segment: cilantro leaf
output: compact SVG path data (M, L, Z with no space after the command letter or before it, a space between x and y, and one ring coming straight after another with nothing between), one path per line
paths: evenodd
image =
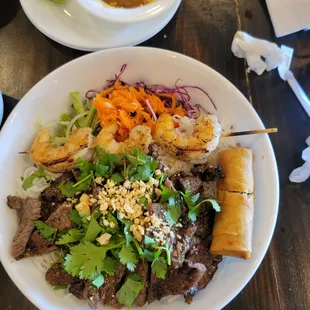
M57 233L57 229L53 228L49 226L43 222L39 220L37 221L34 222L34 223L40 234L44 236L47 239L52 242L55 238Z
M106 257L104 261L103 270L103 271L109 275L114 275L116 271L116 268L117 264L116 260L110 257Z
M160 257L156 259L155 259L152 264L152 272L156 277L161 279L165 279L167 270L167 263L165 259L166 258Z
M132 148L131 150L131 154L125 154L127 160L129 161L131 165L136 166L143 165L146 163L147 159L147 155L139 148Z
M183 198L188 207L193 207L198 200L200 196L200 193L196 193L198 194L192 196L190 192L187 189L185 193L186 194L182 194L183 196Z
M119 173L114 173L111 177L110 179L112 180L117 184L118 184L124 181L124 177Z
M22 184L22 188L25 190L26 190L32 187L33 183L34 180L38 178L42 178L46 177L46 173L45 173L43 168L41 167L39 167L39 169L30 175L26 178L24 180Z
M86 241L91 241L91 242L95 240L98 234L103 231L103 229L98 223L95 217L92 217L91 221L89 223L84 239Z
M119 248L123 245L123 241L119 242L110 241L108 245L99 247L95 245L88 241L84 241L79 244L70 248L70 254L65 255L64 269L70 274L74 276L78 276L82 279L94 279L99 273L103 272L105 268L104 263L106 256L107 251L115 248Z
M135 173L130 177L130 181L136 181L138 180L147 181L151 178L153 173L149 165L145 164L144 166L140 166L135 169Z
M213 208L216 212L221 212L221 208L219 204L216 200L212 199L208 199L207 202L211 203L211 204Z
M54 289L55 291L62 290L66 289L67 287L67 285L65 284L56 284L58 285L54 285Z
M120 217L118 213L117 217L119 221L123 224L124 224L124 229L123 229L126 240L126 245L128 246L132 240L133 239L132 235L130 231L130 228L132 224L132 222L123 218Z
M146 246L157 244L156 243L154 239L149 237L146 235L144 237L144 242Z
M169 198L178 194L180 192L172 190L168 188L162 184L160 185L161 189L161 200L165 202L169 200Z
M119 253L120 262L127 265L128 270L133 271L135 271L134 270L139 259L138 258L137 254L134 250L132 246L129 244L128 246L124 245Z
M182 213L180 201L178 197L176 196L172 196L168 199L168 203L167 206L168 210L165 214L166 219L168 223L170 226L175 225L178 221Z
M77 180L78 182L74 184L73 182L62 182L58 187L62 194L70 198L74 196L77 192L85 191L86 190L90 187L92 180L93 174L91 170L92 166L88 161L83 158L78 158L76 161L77 168L81 171L81 173Z
M111 176L116 165L120 163L124 156L123 154L111 154L102 148L98 147L97 146L96 151L97 157L98 159L95 164L95 176L100 176L111 177Z
M103 273L100 273L94 277L92 281L92 283L96 288L100 288L104 283L104 278L102 274Z
M155 257L154 256L154 252L151 251L147 249L144 249L142 254L143 258L145 258L147 261L152 262L153 262Z
M61 237L56 243L58 245L63 245L76 242L82 240L82 239L84 235L84 231L80 229L72 229L67 232L67 233L62 236Z
M102 176L106 176L108 172L110 169L110 167L102 164L98 161L95 164L95 176L98 177Z
M114 223L114 227L113 228L109 226L104 228L105 232L112 233L110 234L114 234L118 232L119 232L120 228L117 220L112 214L110 211L106 216L107 221L111 223L111 222Z
M68 197L69 198L73 197L76 193L77 191L74 187L73 188L74 184L73 182L62 182L58 187L58 188L64 196Z
M132 154L133 155L127 154L126 153L126 157L131 164L132 166L130 170L129 171L130 181L134 181L138 180L147 181L152 177L155 171L158 167L158 161L153 158L153 157L146 155L143 151L138 148L135 148L131 150Z
M70 213L69 216L70 220L75 224L80 227L81 225L82 227L82 218L77 210L73 209Z
M213 199L208 199L201 201L199 204L195 205L188 206L189 208L188 216L194 223L197 219L198 214L199 216L201 206L205 203L210 202L213 208L216 212L220 212L221 210L221 208L217 201Z
M144 287L144 286L139 275L128 275L125 281L125 282L120 289L116 294L116 297L119 303L124 305L128 308L131 308L132 305Z

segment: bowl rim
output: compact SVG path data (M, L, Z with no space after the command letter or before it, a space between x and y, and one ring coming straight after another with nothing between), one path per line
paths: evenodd
M73 60L63 65L51 72L37 83L26 93L15 107L5 122L0 133L0 143L9 132L9 127L15 116L20 111L21 107L26 105L27 101L31 100L32 96L36 89L50 79L64 71L69 67L80 61L85 61L89 58L94 57L98 54L106 53L107 54L116 52L122 50L130 51L139 49L148 52L154 51L155 52L164 55L169 55L178 57L184 61L199 64L202 69L207 69L224 82L229 84L232 89L245 99L244 100L252 109L252 113L256 114L258 120L264 128L264 126L261 119L254 108L236 86L233 85L229 80L209 66L197 60L185 55L176 52L158 48L146 47L124 47L112 49L104 50L88 54ZM262 262L270 245L274 232L278 216L279 206L279 175L274 150L268 135L266 141L269 148L270 154L272 160L274 183L274 190L275 190L272 201L270 201L270 205L274 206L274 215L270 222L270 233L260 251L260 255L255 261L246 279L241 285L220 299L217 305L216 309L221 309L236 297L251 279ZM30 293L31 289L15 274L11 272L11 263L8 259L3 259L3 251L0 251L0 259L4 268L13 282L24 295L35 305L39 308L44 309L42 299L37 299ZM1 234L0 236L0 245L1 243Z
M131 8L127 9L110 7L104 8L103 6L103 10L109 11L104 14L99 12L96 8L88 5L85 0L76 0L82 8L91 14L100 19L119 24L130 24L143 22L157 17L161 14L170 9L173 4L177 2L177 0L156 0L152 3L147 4L143 6L135 8ZM119 12L123 12L128 11L127 17L122 16L122 19L115 14L112 13L112 11ZM162 4L158 4L156 9L156 1L165 2ZM154 7L153 12L148 12L147 9ZM143 11L141 13L138 13L139 9ZM145 10L142 10L142 8L145 8Z

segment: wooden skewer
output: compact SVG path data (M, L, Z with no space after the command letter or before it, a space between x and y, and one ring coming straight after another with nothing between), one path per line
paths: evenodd
M260 134L269 133L275 133L279 130L276 128L268 128L270 129L256 130L245 131L237 132L223 133L222 136L223 137L239 136L246 135Z

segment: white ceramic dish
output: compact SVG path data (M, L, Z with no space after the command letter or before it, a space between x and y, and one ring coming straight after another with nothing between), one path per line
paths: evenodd
M177 0L156 0L149 4L134 8L129 9L117 8L108 5L101 0L77 0L80 5L86 10L92 14L102 19L114 22L126 24L131 23L136 23L148 20L156 17L163 13L171 7Z
M17 218L15 212L6 207L6 196L16 192L17 179L22 173L25 163L25 157L17 154L21 151L28 150L37 129L36 120L39 116L46 123L56 119L69 108L69 92L76 91L83 93L90 89L99 89L105 84L105 80L114 76L125 62L129 65L122 78L129 82L144 80L147 83L159 83L167 85L174 85L175 81L180 78L186 83L201 87L208 92L218 108L217 112L212 110L209 102L205 95L197 91L191 91L192 100L201 104L222 117L227 117L232 121L235 130L262 129L264 127L259 117L247 100L229 81L209 67L188 57L169 51L147 48L123 48L90 54L68 63L47 76L28 92L13 111L3 127L0 136L0 145L5 145L0 154L0 174L5 180L0 188L0 254L1 260L8 274L23 293L38 307L43 310L77 310L88 309L87 304L75 299L62 298L62 292L57 292L46 282L43 274L37 270L32 260L26 259L16 262L10 255L12 240L17 228ZM163 309L180 310L220 309L236 296L251 278L263 259L272 237L277 217L279 197L277 167L272 147L268 135L245 136L237 140L243 145L252 147L255 154L255 211L253 245L253 251L251 259L247 261L225 257L213 279L206 289L198 293L190 307L184 302L182 297L167 299L148 306L148 310L159 310Z
M48 0L20 0L22 6L26 14L35 27L51 39L61 44L75 49L87 51L96 51L111 48L137 45L151 38L165 27L175 14L182 0L177 0L167 11L151 20L136 24L124 25L101 20L86 11L74 0L66 0L63 5L56 4Z

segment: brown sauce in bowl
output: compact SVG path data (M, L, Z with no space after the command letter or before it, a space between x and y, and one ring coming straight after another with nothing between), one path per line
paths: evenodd
M152 0L102 0L102 1L111 6L121 8L133 8L145 5L150 3L154 1Z

